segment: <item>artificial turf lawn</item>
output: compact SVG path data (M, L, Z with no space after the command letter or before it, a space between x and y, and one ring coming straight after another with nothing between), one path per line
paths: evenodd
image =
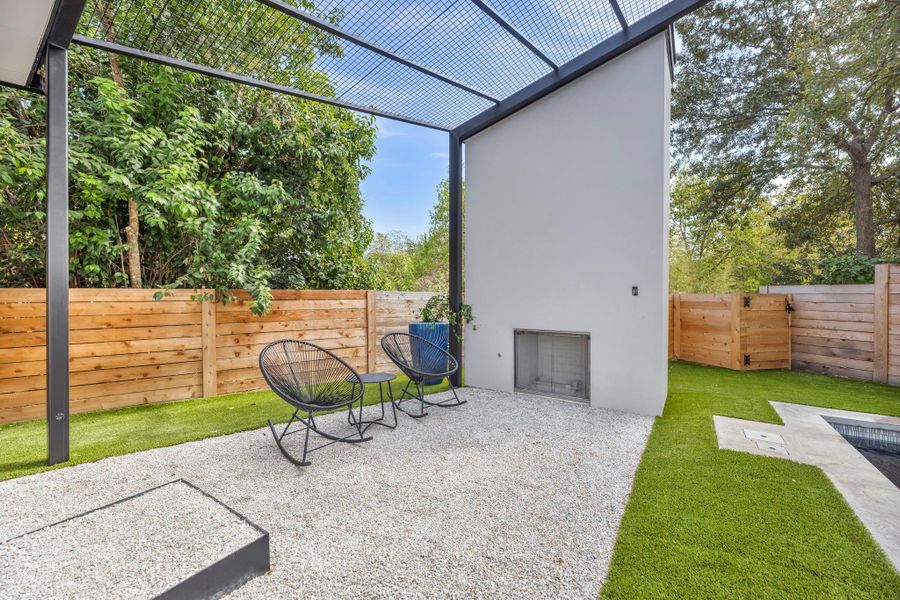
M671 363L669 374L669 395L663 416L656 421L634 482L601 598L613 599L664 598L752 598L756 599L855 598L900 599L900 577L838 492L819 468L777 459L718 449L712 418L715 414L766 422L781 423L769 400L900 416L900 388L788 371L743 373L685 363Z
M139 406L100 412L77 414L71 417L71 461L51 468L46 465L46 420L37 420L0 426L0 481L29 474L120 455L263 427L268 419L278 422L286 422L292 414L290 406L269 391L226 395L217 397ZM378 385L366 386L365 404L376 404L379 400ZM398 399L407 379L399 375L393 383L394 396ZM449 389L445 381L441 385L426 387L426 393L434 393Z

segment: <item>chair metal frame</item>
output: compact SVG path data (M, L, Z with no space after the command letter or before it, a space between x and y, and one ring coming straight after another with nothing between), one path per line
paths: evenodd
M426 406L445 408L461 406L468 401L460 399L450 378L459 368L458 362L451 354L439 346L424 338L406 333L391 333L382 337L381 342L382 349L391 360L409 379L396 404L397 409L411 417L417 419L427 416ZM412 344L424 344L428 350L441 353L447 361L447 369L440 372L426 372L412 364L404 357L399 355L400 343L395 340L406 339L411 349ZM432 402L425 399L424 388L424 381L432 379L444 379L448 381L453 397L439 402ZM402 407L402 403L408 400L418 400L420 408L418 413L410 412ZM415 385L415 392L409 390L411 385Z
M393 380L378 382L381 416L378 418L367 420L363 420L362 416L363 412L363 405L361 404L359 408L359 423L364 426L363 431L367 431L373 424L395 430L398 424L397 415L397 402L394 398L392 387ZM388 394L388 398L392 409L393 417L393 426L385 422L386 414L384 405L385 401L385 395L383 389L383 384L387 384ZM351 418L349 413L347 419L348 424L351 424ZM368 385L374 385L371 381Z
M274 393L296 409L279 435L271 419L267 422L277 445L284 456L292 463L299 466L307 466L311 464L307 459L309 453L337 443L360 443L371 440L372 436L366 436L361 424L354 413L354 404L359 403L361 408L364 400L365 386L356 370L345 361L331 352L315 344L298 340L284 339L270 343L260 352L259 359L260 369L267 383ZM306 349L323 353L323 359L338 361L348 372L342 379L351 384L350 398L345 401L326 405L305 401L291 393L270 376L265 365L265 358L280 347L284 348L286 344L294 344ZM336 412L343 408L347 408L349 421L357 432L344 436L337 436L321 430L315 422L314 412ZM285 447L284 437L305 432L302 455L299 459ZM309 448L310 431L330 441L319 445L313 448ZM302 425L291 431L291 427L296 424ZM298 376L294 373L295 381Z

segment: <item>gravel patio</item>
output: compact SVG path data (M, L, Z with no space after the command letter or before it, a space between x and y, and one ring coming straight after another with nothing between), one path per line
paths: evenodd
M5 540L182 477L271 533L272 570L234 592L234 598L294 597L325 598L472 597L595 598L603 581L634 474L653 422L651 418L603 410L547 398L466 388L459 393L470 402L458 409L431 409L429 417L416 421L401 415L398 429L373 428L374 440L362 445L337 445L312 454L313 465L302 469L288 463L275 447L267 428L118 457L0 483L0 539ZM44 581L40 593L66 588L61 578L77 576L79 556L65 569L56 570L37 556L28 571ZM141 517L144 535L185 526L177 511L160 510ZM16 555L0 540L0 580L13 571L9 562ZM115 560L144 561L157 572L151 556L119 557L108 559L110 581L116 580ZM343 413L320 420L338 428L346 424Z

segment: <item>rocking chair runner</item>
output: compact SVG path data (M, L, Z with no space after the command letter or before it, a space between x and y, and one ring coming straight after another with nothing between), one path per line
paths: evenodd
M267 383L276 394L295 408L294 414L279 435L270 419L268 422L277 445L286 458L301 467L311 464L306 460L308 453L337 442L358 443L373 439L365 436L360 423L354 414L353 407L356 403L363 404L364 385L358 373L344 361L330 352L311 343L292 340L279 340L268 345L260 352L259 362L261 371ZM314 412L333 411L344 407L348 408L348 418L356 432L340 437L320 430L314 419ZM299 459L287 449L284 440L285 436L305 432L302 455ZM331 441L310 449L309 444L310 431ZM289 431L297 422L303 426Z
M440 347L421 337L403 333L393 333L384 336L381 340L382 347L386 354L409 379L396 405L399 410L414 418L421 418L428 414L425 410L425 406L450 407L459 406L467 402L458 397L456 390L448 378L460 368L454 357ZM454 398L438 402L430 402L424 398L425 381L434 380L442 380L447 377ZM420 408L419 413L412 413L403 409L401 405L404 400L419 400ZM408 391L411 385L415 385L415 393Z

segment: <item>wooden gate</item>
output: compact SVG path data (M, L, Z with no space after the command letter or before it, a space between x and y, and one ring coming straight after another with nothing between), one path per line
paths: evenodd
M672 298L672 343L671 354L673 358L744 371L790 368L790 314L787 294L674 294Z

